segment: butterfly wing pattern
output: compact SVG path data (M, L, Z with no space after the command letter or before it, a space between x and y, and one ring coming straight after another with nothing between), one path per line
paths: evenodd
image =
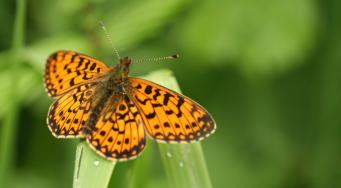
M97 151L100 155L106 158L119 160L120 161L127 160L135 158L142 152L145 147L146 142L146 138L142 119L140 115L136 106L132 102L126 95L119 98L118 100L116 96L108 102L107 107L104 112L100 119L95 126L94 131L91 131L87 137L87 141L93 149Z
M98 78L109 70L106 64L92 58L83 54L71 51L59 51L52 54L47 60L44 77L45 79L45 88L50 96L57 98L57 99L51 106L48 113L47 123L50 130L55 137L60 138L69 138L82 137L80 130L81 126L85 124L89 116L91 104L91 100L90 98L94 90L96 83L96 78Z
M161 142L180 143L186 143L200 140L208 136L214 132L215 128L215 122L209 113L202 107L191 99L152 82L143 79L130 77L129 79L134 90L132 93L133 102L137 105L145 123L146 130L151 137L157 141Z
M109 67L105 64L95 59L83 54L77 52L69 51L58 51L53 54L48 58L45 69L45 87L49 95L50 96L55 97L65 93L69 90L77 85L82 84L88 83L94 80L109 71Z
M60 138L68 138L83 137L80 133L81 127L85 125L89 118L92 100L91 96L95 90L95 84L84 84L73 88L67 93L56 100L51 106L48 113L47 123L50 130L55 137Z
M201 140L214 132L216 125L211 115L200 105L187 97L152 82L139 78L127 77L131 61L127 58L121 59L119 65L110 68L100 61L80 53L69 51L59 51L49 56L45 69L45 87L48 94L57 100L50 107L47 120L48 126L53 135L58 138L85 138L93 150L103 157L113 160L122 161L134 159L142 152L146 145L146 135L159 142L172 143L188 143Z

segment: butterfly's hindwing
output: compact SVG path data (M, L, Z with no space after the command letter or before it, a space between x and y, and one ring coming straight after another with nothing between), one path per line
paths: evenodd
M82 137L82 134L80 134L81 127L85 125L88 120L90 113L92 101L92 96L95 91L96 86L95 82L90 84L86 84L80 85L74 88L56 100L51 106L48 113L48 118L47 120L48 126L54 136L60 138L67 138Z
M87 140L93 149L97 151L100 155L109 159L116 160L126 160L133 159L141 153L145 147L146 141L144 129L142 119L135 105L129 99L127 96L113 96L113 98L107 103L106 108L101 115L99 120L96 124L93 131L87 136Z

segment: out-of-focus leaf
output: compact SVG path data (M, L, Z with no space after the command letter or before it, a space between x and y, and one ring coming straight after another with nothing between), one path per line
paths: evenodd
M11 69L0 72L0 81L1 79L0 86L0 102L1 106L0 111L0 118L2 117L7 110L7 105L9 105L9 101L14 100L21 102L27 102L27 99L34 100L30 97L34 96L38 96L36 95L36 91L32 89L38 86L40 82L37 79L37 78L33 72L26 68L22 68L17 70L17 75L20 76L15 79L17 80L13 80L12 71ZM10 93L14 93L8 91L14 90L16 99L13 99L14 96ZM41 87L43 87L42 84Z
M30 17L32 22L36 24L34 26L35 32L31 32L31 38L35 38L40 39L47 34L50 36L53 35L59 35L64 34L69 31L74 31L77 27L77 23L81 22L84 18L84 16L88 13L85 11L81 13L82 10L88 5L85 1L81 0L67 1L69 0L61 0L57 1L30 1L28 2L30 9L30 13L29 11ZM50 20L47 22L45 21Z
M38 95L43 89L42 78L41 76L37 77L35 73L29 68L22 68L18 70L17 71L18 75L19 75L17 79L14 81L12 79L12 83L15 82L16 91L16 96L21 103L26 104L35 100Z
M44 40L38 42L31 45L25 49L24 54L25 60L29 62L32 66L43 74L42 70L43 70L44 66L49 55L53 53L58 50L72 50L81 52L85 53L89 51L90 48L91 50L91 44L84 37L76 35L77 34L70 34L68 35L60 35L52 38L48 38Z
M5 51L4 51L0 53L0 71L4 70L5 69L9 66L12 61L11 62L12 55L9 50ZM0 73L1 75L1 71Z
M0 74L0 81L1 79L0 86L0 102L1 106L0 111L0 120L2 117L6 112L7 108L10 104L9 105L8 101L10 98L10 89L13 85L11 73L11 71L7 70L5 71L1 71Z
M2 26L0 32L0 50L7 48L5 47L9 48L11 40L11 39L12 38L7 36L11 36L11 30L14 16L13 15L11 11L10 3L9 3L5 1L0 1L0 22Z
M39 172L37 173L33 172L28 169L23 171L17 172L15 177L13 176L11 177L9 185L11 185L8 187L15 188L24 188L22 187L29 188L44 188L42 187L56 188L58 187L55 182L51 181L51 179L45 178L43 178ZM55 186L52 185L55 184Z
M149 0L144 1L133 1L127 4L116 11L111 12L107 15L106 20L107 25L109 30L113 37L113 42L115 46L122 51L123 50L130 47L140 41L146 38L159 35L159 31L161 27L167 25L172 17L186 6L190 2L187 0L173 0L169 1Z
M243 71L257 73L266 74L278 71L282 71L301 63L308 53L314 41L314 36L316 36L316 25L317 19L316 6L314 1L307 0L299 1L294 0L284 1L261 0L261 1L246 0L242 1L235 0L225 1L219 1L206 1L197 7L183 24L182 29L178 32L180 41L192 59L190 62L202 62L213 64L235 62Z

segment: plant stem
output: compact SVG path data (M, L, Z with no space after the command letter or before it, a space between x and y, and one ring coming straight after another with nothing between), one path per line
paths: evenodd
M14 102L10 102L6 111L6 115L3 121L2 132L1 130L0 151L0 187L6 187L8 180L9 175L12 173L13 159L15 144L15 135L17 126L17 122L18 112L17 106Z
M18 113L19 106L19 102L16 96L17 89L12 84L7 91L8 101L8 107L6 110L6 114L4 117L2 130L0 136L0 171L0 187L6 187L8 178L11 173L13 161L14 151L16 139ZM26 0L17 0L16 9L15 21L14 26L12 45L12 57L9 66L10 69L13 69L12 79L14 82L17 78L16 72L20 62L20 52L24 45L24 38L25 32L24 30L25 24Z
M22 49L24 45L25 28L25 24L26 6L26 0L17 0L16 14L13 33L14 33L12 44L12 50L17 53Z

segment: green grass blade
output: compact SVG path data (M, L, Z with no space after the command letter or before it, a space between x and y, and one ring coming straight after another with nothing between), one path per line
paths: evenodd
M14 34L12 43L12 47L13 51L17 51L21 50L24 45L25 27L25 23L26 5L26 0L17 0L16 3L17 3L16 8L16 13L14 27Z
M9 100L7 100L7 107L6 112L4 116L3 125L0 129L0 187L3 187L7 185L8 178L11 173L14 157L14 149L16 145L16 134L18 126L17 126L19 110L19 101L17 98L17 92L19 92L19 89L12 85L11 85L2 92L7 94ZM11 60L8 64L9 68L12 73L9 80L16 80L18 75L16 73L20 62L19 58L20 56L20 52L24 45L24 37L25 33L24 28L25 24L26 2L25 0L16 0L16 11L14 27L14 33L12 41L12 56Z
M80 141L82 142L78 144L76 154L75 166L73 182L73 188L92 188L94 187L99 188L107 188L113 171L116 164L116 162L110 161L101 157L92 150L85 141Z
M201 188L208 188L212 187L209 175L200 143L195 143L186 145L180 144L176 145L170 144L158 144L160 152L166 173L169 181L170 187L183 188L192 187Z
M0 137L1 135L0 144L0 187L6 187L7 183L10 183L7 181L9 176L12 172L14 150L15 146L15 136L17 127L18 113L18 108L16 103L14 102L10 102L7 106L6 114L1 128Z
M208 188L212 187L209 175L200 143L186 144L164 144L160 143L158 145L162 160L170 186L171 187L180 188L184 188L193 187L198 188L202 187L204 188ZM175 78L172 75L170 71L166 70L161 70L150 74L144 78L150 80L167 87L175 91L180 92L180 90Z

